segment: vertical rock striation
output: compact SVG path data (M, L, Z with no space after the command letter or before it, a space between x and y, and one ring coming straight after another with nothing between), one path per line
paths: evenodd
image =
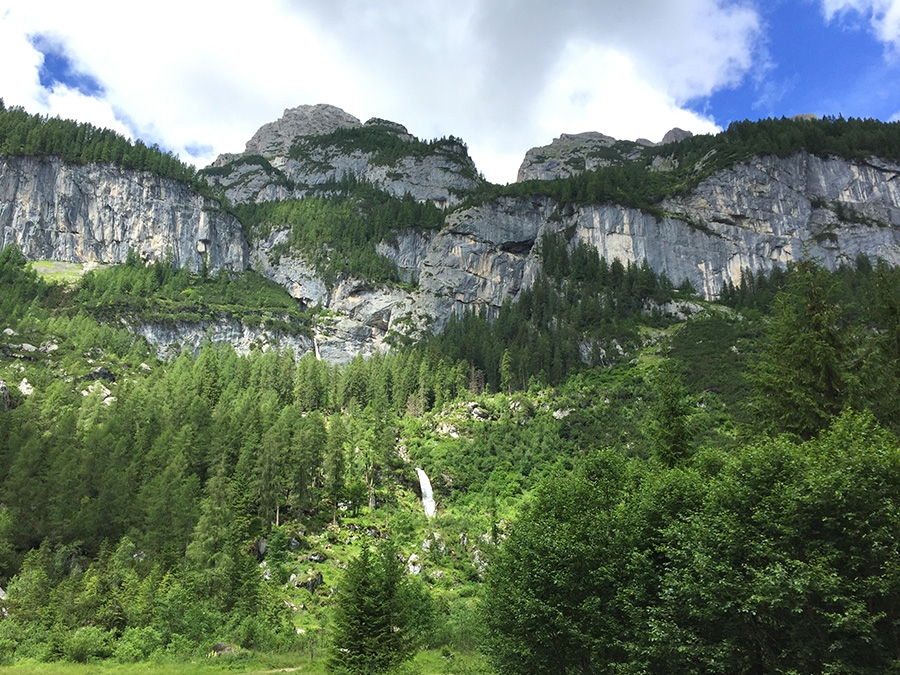
M173 264L197 271L205 265L212 271L223 269L241 271L246 270L248 249L240 224L236 219L219 211L218 204L195 193L185 184L144 172L126 170L110 165L71 165L54 158L0 157L0 246L16 243L27 258L106 263L123 263L131 249L136 250L145 261L172 257Z

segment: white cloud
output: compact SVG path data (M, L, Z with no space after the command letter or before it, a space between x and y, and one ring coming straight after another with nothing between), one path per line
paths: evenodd
M558 69L552 73L548 87L542 93L537 122L544 138L555 136L562 132L577 132L589 130L599 130L616 138L632 140L642 137L658 142L668 130L676 126L693 130L697 133L711 133L718 130L713 122L680 107L676 99L636 75L634 62L630 56L621 52L576 40L567 45ZM591 73L590 77L583 77L586 72Z
M839 16L854 13L861 15L869 22L877 37L880 41L888 44L894 51L900 51L900 0L822 0L822 7L827 21L831 21Z
M524 151L566 131L596 130L626 138L642 136L655 140L675 125L698 132L711 131L712 122L685 109L688 102L740 81L759 57L760 17L744 3L725 0L567 0L553 3L537 0L403 0L381 3L359 0L258 0L253 3L159 0L153 3L0 0L0 96L31 111L70 116L104 126L127 126L150 142L155 141L188 157L185 148L207 145L214 151L196 161L202 165L221 152L239 151L259 126L280 116L283 109L306 103L332 103L361 118L380 116L401 122L422 138L454 134L466 140L480 169L493 181L513 180ZM62 41L80 69L103 83L103 99L89 99L60 87L49 94L37 82L40 57L26 36L46 33Z

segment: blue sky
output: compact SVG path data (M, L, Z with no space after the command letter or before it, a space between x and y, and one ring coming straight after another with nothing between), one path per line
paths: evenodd
M704 134L726 127L729 121L806 113L894 119L900 114L900 0L531 0L395 0L385 4L361 0L257 0L253 3L159 0L151 5L97 0L0 0L0 98L33 112L88 121L179 153L185 160L202 167L223 152L239 152L258 127L281 116L284 109L302 104L331 103L360 118L379 117L396 120L424 139L452 135L464 138L479 168L493 182L511 182L526 151L565 133L597 131L623 139L659 139L673 126Z
M826 21L821 11L811 3L777 0L760 7L768 59L762 62L756 72L749 73L737 87L722 89L689 105L699 112L709 114L722 127L732 120L787 116L805 113L851 117L868 117L889 120L900 112L900 62L892 52L892 45L878 40L865 13L849 12Z

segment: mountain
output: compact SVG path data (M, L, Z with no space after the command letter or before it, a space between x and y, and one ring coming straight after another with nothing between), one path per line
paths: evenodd
M501 188L483 183L461 140L453 138L424 142L412 137L402 125L377 118L364 123L332 105L315 105L286 110L282 118L259 129L240 154L224 155L198 174L212 186L210 196L197 195L181 182L119 166L65 162L54 156L6 156L0 166L0 244L16 243L29 259L119 263L134 248L144 260L170 259L193 270L255 270L284 287L302 308L327 308L328 316L316 322L306 348L335 363L382 351L394 343L444 329L451 317L470 311L496 316L504 302L516 300L542 273L540 242L546 235L562 235L570 247L587 244L605 259L638 265L644 262L677 285L687 283L706 299L715 298L728 284L739 285L746 272L758 273L811 257L832 269L861 255L900 264L900 197L896 185L900 164L880 135L895 128L884 124L860 142L850 137L864 127L841 120L784 120L738 126L716 137L694 137L674 129L661 144L622 142L597 133L567 135L526 154L517 184ZM144 326L142 333L165 349L200 342L207 329L200 323L164 331ZM834 152L823 144L831 138L844 143ZM331 239L313 231L327 221ZM370 221L349 226L347 217ZM235 334L220 327L213 334Z
M445 206L459 203L461 196L483 183L462 142L452 137L426 143L411 136L403 125L374 117L363 124L355 117L333 106L321 104L285 110L281 118L260 128L248 142L243 153L222 155L202 173L212 185L223 190L228 199L235 203L303 198L320 186L350 176L370 183L399 198L409 193L416 200L429 200Z
M501 672L594 671L602 664L624 672L889 672L898 666L900 471L900 266L896 265L900 125L864 120L769 120L736 123L720 134L632 147L615 162L542 180L451 188L463 171L444 171L435 199L396 188L465 150L458 140L419 142L393 122L365 124L331 107L300 108L259 131L243 154L199 174L167 153L85 125L38 117L0 105L2 251L0 274L0 664L28 661L186 661L209 656L231 670L307 669L339 671L372 672L418 650L415 672ZM283 159L318 177L298 182L276 166Z
M644 148L656 146L657 144L645 139L634 141L621 141L597 132L584 132L576 134L563 134L546 146L532 148L527 152L518 172L517 181L540 180L551 180L557 178L563 178L598 168L620 164L639 159ZM666 133L659 145L680 141L691 137L693 133L675 128Z

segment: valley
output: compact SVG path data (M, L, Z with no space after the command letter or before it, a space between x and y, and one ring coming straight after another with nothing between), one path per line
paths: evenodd
M885 672L896 660L900 378L900 126L863 120L771 120L737 123L716 137L673 135L666 144L621 144L600 135L577 136L528 154L519 183L496 187L483 180L459 138L419 141L394 121L361 121L332 106L300 106L258 131L245 148L199 171L118 138L91 146L92 130L0 108L0 663L14 673L154 670L473 673L582 672ZM422 506L422 472L433 486L434 514Z

